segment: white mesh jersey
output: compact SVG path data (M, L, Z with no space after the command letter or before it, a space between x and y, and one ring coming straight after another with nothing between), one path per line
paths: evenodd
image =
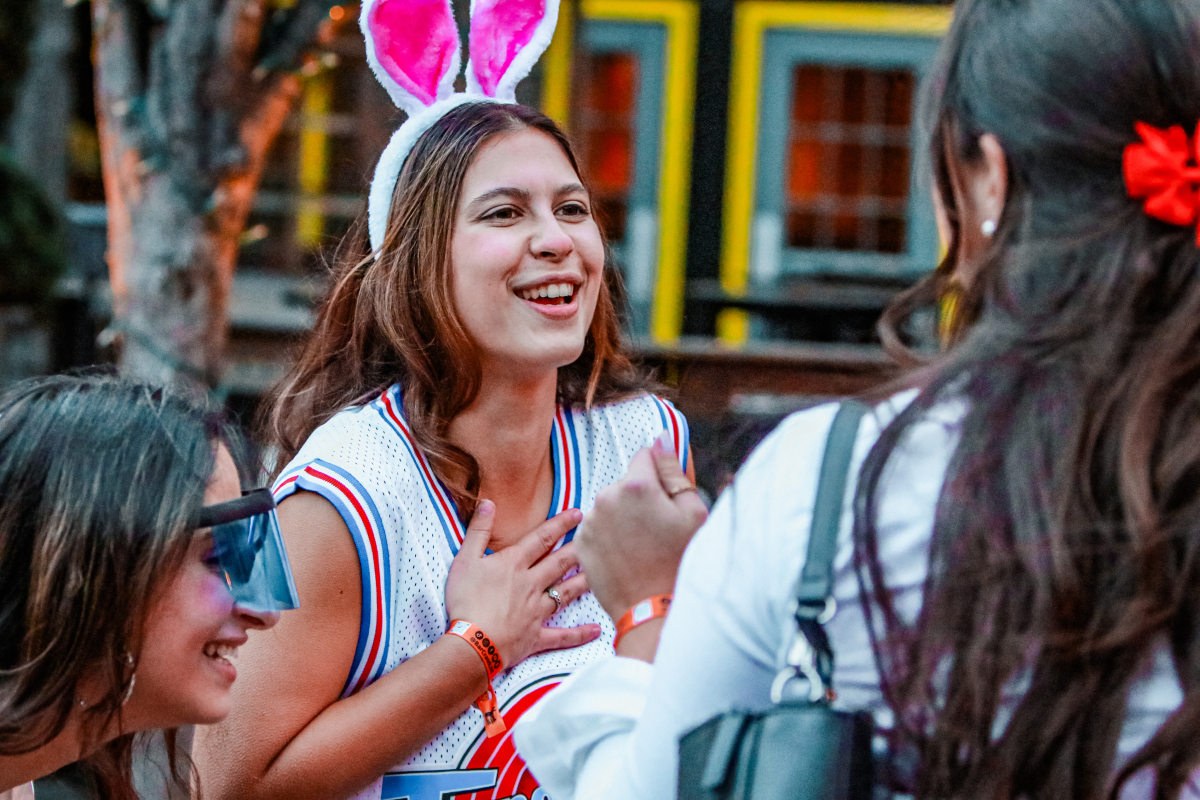
M338 510L353 538L359 557L362 592L362 613L356 653L342 696L354 694L437 640L449 627L443 597L449 567L465 533L452 500L417 447L403 416L400 387L394 386L368 405L344 410L314 432L274 485L277 502L299 489L319 493ZM611 620L590 592L552 617L551 625L569 627L592 622L602 626L602 637L582 647L533 656L497 676L494 686L508 731L498 738L484 738L482 713L472 707L404 763L395 767L357 797L374 800L440 800L457 796L471 800L547 800L510 741L513 726L522 713L571 671L611 654L615 632ZM666 429L686 470L689 432L685 418L670 403L655 396L644 396L583 411L560 407L556 411L550 443L555 478L548 518L569 508L590 509L598 492L624 475L631 457Z

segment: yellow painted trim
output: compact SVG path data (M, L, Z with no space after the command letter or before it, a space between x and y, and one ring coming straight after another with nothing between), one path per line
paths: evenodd
M570 114L571 80L574 33L574 4L569 0L563 0L560 5L558 22L553 39L542 59L542 87L541 110L564 129L568 127Z
M692 0L582 0L583 16L594 19L623 20L663 24L667 31L664 69L659 187L659 244L657 262L657 276L651 310L650 339L658 344L674 341L681 335L686 287L687 238L690 195L699 18L698 4Z
M325 220L319 197L325 192L329 169L328 135L325 129L323 117L329 114L332 104L332 80L326 71L305 80L302 113L302 127L299 144L298 180L300 191L296 221L296 234L298 243L303 247L318 247L323 237Z
M755 199L763 40L767 29L791 29L902 36L940 37L948 30L952 17L952 8L943 6L915 6L879 3L804 2L781 2L770 0L748 0L737 5L735 14L727 155L723 236L720 276L723 289L734 297L744 294L748 282L753 211ZM719 336L732 343L746 340L749 331L744 312L730 310L722 313Z

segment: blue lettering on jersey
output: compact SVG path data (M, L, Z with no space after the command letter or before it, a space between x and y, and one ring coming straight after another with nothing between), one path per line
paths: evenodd
M498 771L494 768L484 770L460 770L386 775L383 779L381 800L445 800L456 795L468 792L493 788L496 784Z
M381 800L446 800L459 794L493 788L497 781L497 769L480 770L460 770L386 775L383 779ZM543 790L539 788L534 790L531 799L519 794L506 800L552 800Z

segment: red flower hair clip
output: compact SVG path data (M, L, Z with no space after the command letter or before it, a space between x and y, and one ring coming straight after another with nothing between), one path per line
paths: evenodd
M1134 127L1143 141L1126 145L1123 161L1126 186L1130 198L1145 199L1144 212L1153 218L1172 224L1183 226L1196 224L1200 218L1200 125L1191 143L1182 126L1175 125L1165 131L1139 121ZM1200 228L1197 229L1197 243L1200 247Z

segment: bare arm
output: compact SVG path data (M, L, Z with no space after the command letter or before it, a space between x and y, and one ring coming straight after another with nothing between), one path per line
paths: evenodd
M467 643L445 636L356 695L339 700L350 668L359 632L361 593L358 559L349 531L333 506L317 495L301 491L280 504L280 521L301 597L301 609L286 613L275 628L251 639L240 654L232 714L219 725L197 730L194 755L204 794L213 800L343 798L356 793L413 753L467 709L487 686L483 664ZM493 515L477 514L452 569L447 595L450 612L476 623L496 639L508 666L538 651L579 645L599 635L594 625L571 629L545 629L541 623L555 611L555 604L543 591L576 563L573 549L565 547L534 564L578 519L566 513L544 524L513 547L484 560ZM559 590L569 602L587 590L581 575L564 583Z

